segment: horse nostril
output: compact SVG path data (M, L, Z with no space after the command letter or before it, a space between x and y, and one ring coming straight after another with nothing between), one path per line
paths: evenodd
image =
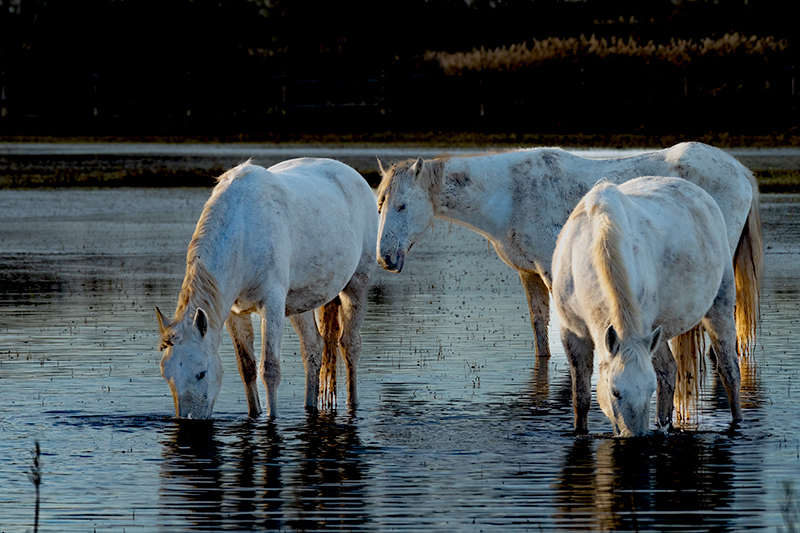
M383 258L386 264L391 264L391 255L389 254L385 254Z

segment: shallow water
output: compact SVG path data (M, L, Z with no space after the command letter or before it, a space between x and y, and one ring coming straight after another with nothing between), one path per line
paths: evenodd
M800 233L797 196L763 196L767 265L759 343L743 384L744 423L732 428L724 390L712 374L706 377L698 422L672 434L641 439L612 439L608 421L594 403L589 420L590 436L573 437L569 378L555 320L551 327L552 360L537 367L524 293L516 276L475 233L442 223L410 253L401 276L377 270L363 335L364 347L359 376L360 409L349 413L341 396L338 409L310 417L302 407L304 381L296 334L288 326L284 338L278 419L249 420L232 348L226 334L221 350L226 375L212 422L175 422L170 393L159 372L154 307L173 309L181 282L186 247L209 191L204 189L39 190L0 190L0 531L32 531L35 495L27 476L35 440L42 447L41 529L49 531L224 530L505 531L516 530L777 530L800 524L800 417L799 291Z

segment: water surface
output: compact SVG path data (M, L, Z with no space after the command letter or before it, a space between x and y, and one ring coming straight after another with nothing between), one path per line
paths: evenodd
M401 276L377 270L362 335L364 346L359 378L360 409L349 413L340 397L338 409L311 416L302 408L304 379L296 334L288 325L284 337L278 419L249 420L230 340L225 334L221 351L226 374L213 421L190 423L172 419L173 402L160 372L155 307L174 309L182 276L186 248L209 189L0 190L0 531L32 531L35 497L27 476L35 440L43 448L42 531L233 530L492 531L535 530L706 531L776 530L800 523L796 513L800 483L800 334L797 268L800 263L800 226L797 196L763 196L763 215L768 256L759 342L754 358L744 367L743 395L745 422L732 427L722 384L707 374L697 421L670 434L641 439L612 439L609 423L594 403L589 420L590 436L573 437L569 375L555 320L551 327L552 360L536 365L526 303L519 280L478 235L441 222L411 253Z

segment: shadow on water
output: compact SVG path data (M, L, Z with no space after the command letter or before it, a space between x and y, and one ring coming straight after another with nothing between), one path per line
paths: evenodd
M699 530L732 531L741 527L735 523L738 515L733 509L736 468L729 436L713 434L686 434L627 439L578 438L566 453L561 473L554 485L557 522L565 528L574 528L579 521L588 529L635 531L650 528L667 521L676 530Z
M364 501L367 473L357 428L353 419L337 420L336 413L308 414L299 426L283 429L271 420L247 420L239 422L213 421L174 421L174 425L166 430L163 444L160 498L162 520L188 530L315 530L326 527L359 529L370 520Z

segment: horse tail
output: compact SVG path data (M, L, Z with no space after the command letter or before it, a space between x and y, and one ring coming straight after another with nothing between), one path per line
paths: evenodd
M753 188L753 197L750 210L737 246L734 256L734 270L736 290L735 318L737 334L737 353L742 356L748 356L753 352L756 336L757 323L760 316L760 290L763 277L764 257L758 185L751 173L749 177Z
M342 328L340 318L341 301L339 295L331 301L322 307L321 317L319 328L324 344L320 372L320 380L319 399L322 407L334 407L336 403L336 375L338 355L341 349L340 338Z
M675 405L678 421L688 421L696 410L702 380L704 359L702 355L705 349L704 329L699 324L693 328L671 339L671 349L677 364L677 372L674 393Z

